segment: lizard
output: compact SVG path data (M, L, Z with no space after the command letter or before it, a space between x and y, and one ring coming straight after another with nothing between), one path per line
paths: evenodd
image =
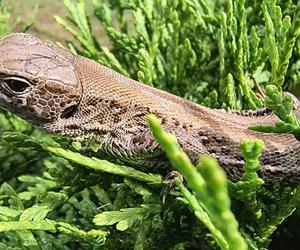
M297 185L300 181L300 143L292 134L265 133L249 130L250 125L274 125L279 119L274 113L265 111L227 111L209 108L139 82L122 75L92 60L76 55L64 48L45 42L28 33L14 33L0 39L0 106L31 122L35 125L51 133L59 134L82 142L91 140L99 144L99 154L134 165L163 168L168 168L169 164L163 151L155 140L147 123L147 116L152 113L158 117L164 129L175 134L180 145L195 164L200 154L207 154L215 157L230 179L234 181L240 180L243 174L244 161L240 149L240 143L245 139L254 139L258 138L264 141L265 149L260 159L261 165L258 174L267 183L278 181L284 185Z

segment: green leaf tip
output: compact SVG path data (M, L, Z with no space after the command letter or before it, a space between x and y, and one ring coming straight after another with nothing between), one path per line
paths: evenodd
M255 140L244 140L241 144L240 146L243 153L244 158L246 161L252 159L258 159L262 153L265 147L263 140L257 139Z
M300 131L299 122L294 112L294 99L287 93L282 93L281 89L274 85L268 85L266 88L266 98L265 102L267 107L268 107L281 119L274 126L270 125L265 125L251 126L250 128L258 131L265 132L288 133L294 134L294 136L300 141Z

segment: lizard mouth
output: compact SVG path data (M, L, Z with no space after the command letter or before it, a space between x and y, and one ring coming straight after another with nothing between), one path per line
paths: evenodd
M7 95L0 92L0 105L6 107L12 102L11 100Z
M46 118L39 116L33 111L29 110L27 107L27 101L25 97L17 96L11 96L5 92L0 91L0 106L9 111L17 115L26 120L28 120L32 123L38 126L40 126L46 123L50 121ZM2 89L1 82L0 84L0 90Z

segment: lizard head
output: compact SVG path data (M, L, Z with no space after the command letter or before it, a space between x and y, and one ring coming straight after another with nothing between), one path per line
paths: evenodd
M60 119L67 118L70 114L74 112L81 98L81 84L77 77L73 64L75 56L70 52L57 46L43 42L39 39L29 34L21 33L17 33L3 37L0 41L0 106L1 106L27 120L31 120L34 124L42 126L48 124L56 122Z

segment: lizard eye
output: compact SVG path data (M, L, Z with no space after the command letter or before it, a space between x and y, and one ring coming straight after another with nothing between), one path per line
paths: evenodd
M30 84L28 81L22 78L16 77L6 77L2 79L2 86L3 86L5 90L15 93L20 94L24 93L31 85Z

